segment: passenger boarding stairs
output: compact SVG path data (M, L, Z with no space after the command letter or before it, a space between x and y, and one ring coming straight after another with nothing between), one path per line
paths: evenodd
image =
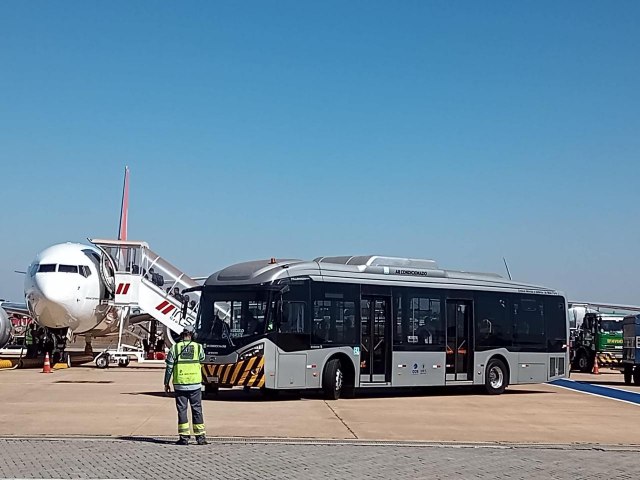
M149 249L148 243L142 242L95 239L89 239L101 252L100 275L107 291L107 302L123 312L135 312L136 308L156 319L174 333L180 334L188 324L194 327L200 299L200 292L188 292L186 317L182 318L183 298L181 292L185 289L199 286L194 280Z

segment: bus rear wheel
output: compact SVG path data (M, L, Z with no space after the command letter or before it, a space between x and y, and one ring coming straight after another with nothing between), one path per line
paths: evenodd
M342 391L344 377L341 365L340 360L334 358L329 361L325 367L323 374L322 384L324 397L329 400L336 400L340 398Z
M485 373L485 389L488 394L493 395L498 395L504 392L508 382L507 379L507 371L503 361L496 359L491 359L488 364Z

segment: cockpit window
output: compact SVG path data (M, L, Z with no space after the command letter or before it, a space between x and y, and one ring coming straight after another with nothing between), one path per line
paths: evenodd
M95 252L95 251L89 249L85 249L84 248L83 253L91 259L94 263L99 264L100 262L100 255Z
M78 266L74 265L64 265L60 264L58 267L58 272L69 273L78 273Z
M38 270L38 272L55 272L56 270L56 264L40 264Z
M79 266L79 270L80 274L86 278L90 276L91 275L91 271L89 267L87 266L81 265L83 266Z

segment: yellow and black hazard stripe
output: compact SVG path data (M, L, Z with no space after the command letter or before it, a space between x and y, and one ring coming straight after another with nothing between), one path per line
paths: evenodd
M620 363L620 359L611 353L607 352L601 352L597 354L598 362L599 366L614 366Z
M207 364L203 365L203 373L208 383L216 383L221 387L244 386L260 388L264 386L264 357L259 355L231 364Z

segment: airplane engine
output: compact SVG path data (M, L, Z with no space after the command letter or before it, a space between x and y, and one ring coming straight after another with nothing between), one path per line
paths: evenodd
M0 307L0 348L4 348L4 347L9 341L11 337L12 324L6 312Z

